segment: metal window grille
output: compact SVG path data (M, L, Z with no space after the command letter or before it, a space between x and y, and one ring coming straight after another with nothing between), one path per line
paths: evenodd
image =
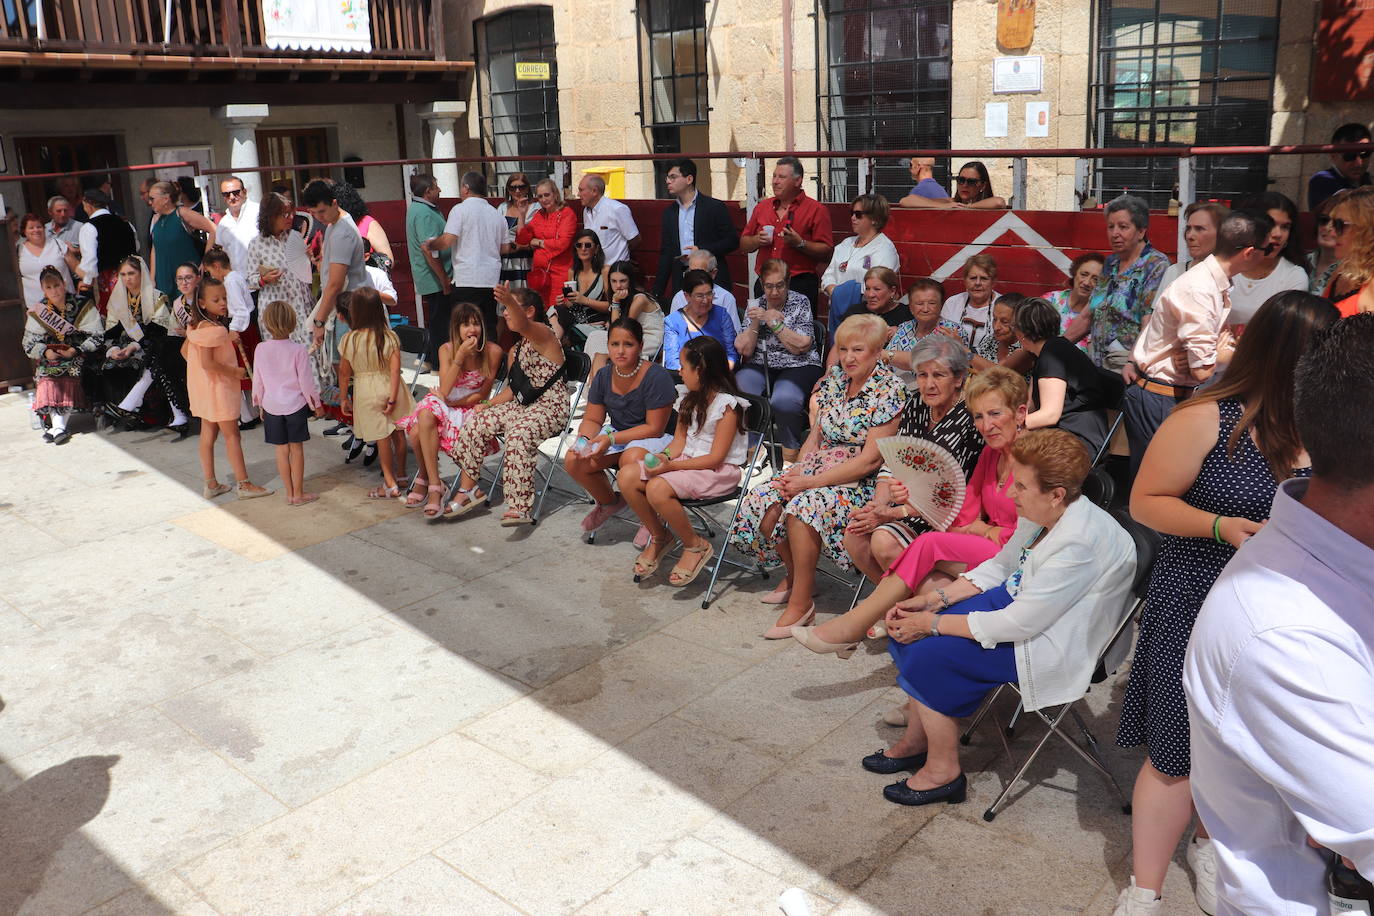
M499 185L510 173L523 172L535 179L553 173L553 160L561 156L556 53L552 7L542 6L518 9L491 17L480 23L479 44L485 58L485 104L480 119L483 149L496 156L520 156L521 161L496 163L496 178ZM548 80L517 79L517 63L546 62L551 70Z
M643 29L640 49L641 123L646 126L705 124L709 119L706 43L706 10L704 0L639 0L639 14Z
M1101 147L1262 145L1269 144L1280 0L1102 0L1097 12L1095 81L1093 85L1095 143ZM1098 159L1092 188L1101 201L1128 190L1145 198L1153 207L1162 207L1176 194L1177 174L1173 159ZM1199 157L1197 171L1197 199L1231 200L1267 187L1267 157L1259 156Z
M950 67L952 1L946 0L816 0L818 142L823 149L848 150L950 147L951 94ZM822 165L820 196L825 200L848 201L859 193L859 174L854 160L830 160ZM873 178L874 190L894 201L906 195L912 183L906 165L893 161L878 161ZM949 163L936 161L936 179L948 184Z

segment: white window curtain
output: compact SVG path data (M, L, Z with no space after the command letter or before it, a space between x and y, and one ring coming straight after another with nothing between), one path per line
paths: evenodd
M264 43L273 50L304 49L340 51L371 52L369 0L263 0Z

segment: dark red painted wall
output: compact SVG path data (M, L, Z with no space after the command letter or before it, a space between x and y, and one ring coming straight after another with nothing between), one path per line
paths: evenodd
M1009 211L974 211L900 210L893 213L884 231L898 248L904 282L931 274ZM1010 231L988 242L985 251L995 257L1000 271L996 285L999 292L1018 292L1034 295L1067 287L1067 277L1030 244ZM1102 211L1075 212L1017 211L1017 215L1070 259L1086 251L1108 252ZM369 202L370 213L385 227L396 256L392 279L398 291L398 311L414 316L414 290L405 243L405 201ZM668 203L663 200L626 200L641 232L641 242L633 255L651 281L657 267L662 214ZM1176 252L1177 218L1158 213L1151 215L1151 243L1174 259ZM837 241L849 235L849 204L827 204ZM742 302L746 295L746 257L736 254L728 260L737 296ZM743 228L746 215L739 203L727 202L737 226ZM961 291L963 287L957 270L943 283L950 294ZM441 210L447 212L457 201L453 199L441 201ZM580 217L580 202L570 203Z

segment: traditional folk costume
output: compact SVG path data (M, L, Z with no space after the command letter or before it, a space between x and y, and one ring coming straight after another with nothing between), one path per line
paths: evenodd
M73 412L89 409L90 403L82 386L82 376L87 354L95 353L104 338L97 307L92 298L67 295L63 303L56 307L45 299L29 307L23 339L23 350L37 362L34 410L48 421L50 435L57 436L64 432L68 416ZM77 352L73 355L47 358L47 349L56 347L73 347Z
M137 258L141 271L141 285L138 293L130 293L124 283L117 283L109 297L105 322L104 345L106 353L102 368L106 403L126 418L136 418L141 411L146 393L156 380L173 408L174 424L185 422L185 405L165 372L162 356L167 343L168 332L174 323L166 298L156 290L146 264ZM110 354L131 344L137 344L133 354L117 360ZM180 347L180 340L173 339L172 345Z

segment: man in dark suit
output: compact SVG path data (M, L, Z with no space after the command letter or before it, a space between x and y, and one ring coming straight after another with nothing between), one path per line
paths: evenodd
M739 235L723 202L698 192L696 185L697 170L693 160L685 158L671 162L666 181L668 191L676 200L664 210L661 235L661 251L654 289L655 298L665 303L680 287L687 260L693 250L704 249L715 255L719 266L716 283L733 293L726 256L739 248Z

